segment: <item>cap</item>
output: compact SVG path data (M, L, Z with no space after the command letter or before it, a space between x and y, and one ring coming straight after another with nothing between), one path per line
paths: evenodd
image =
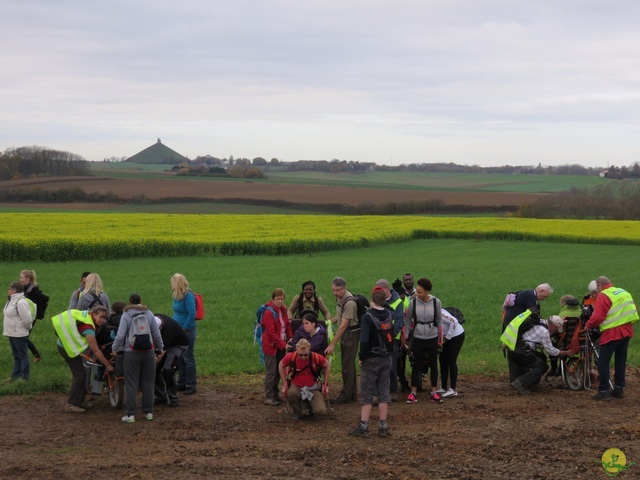
M384 288L378 285L377 285L373 288L372 293L372 294L376 292L383 292L384 294Z
M559 333L563 333L563 327L564 323L561 317L560 317L556 315L552 315L546 322L551 323L557 327Z

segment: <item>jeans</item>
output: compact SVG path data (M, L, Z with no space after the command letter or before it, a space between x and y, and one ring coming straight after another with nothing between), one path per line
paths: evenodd
M610 387L610 361L615 352L614 371L614 383L615 387L624 388L625 384L625 373L628 347L630 336L622 339L617 340L600 345L600 351L598 363L598 371L600 378L599 391L608 391Z
M178 386L183 386L188 389L192 388L196 388L197 381L196 372L196 365L194 349L197 335L197 328L193 327L184 331L189 339L189 346L182 356L179 364L178 375L178 380L177 382Z
M28 354L28 346L29 336L23 337L8 337L14 361L14 366L11 375L12 380L20 379L29 380L30 366Z

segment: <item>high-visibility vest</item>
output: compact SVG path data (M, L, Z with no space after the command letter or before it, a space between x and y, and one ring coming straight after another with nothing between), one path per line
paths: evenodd
M633 323L637 322L639 318L636 306L630 294L621 288L611 287L602 291L612 302L611 307L607 313L605 320L600 324L599 329L602 331L620 326L627 323Z
M514 351L518 340L518 336L519 330L521 326L532 314L531 310L527 309L522 313L516 316L507 326L501 336L500 339L503 344L512 351Z
M402 299L403 298L398 297L395 301L390 304L388 304L389 308L393 315L394 315L393 320L395 323L395 311L402 302L403 306L403 312L404 310L404 303ZM402 333L401 329L396 335L395 338L396 340L400 340Z
M53 317L52 321L54 329L67 354L71 358L75 358L87 349L88 343L85 338L79 333L76 322L80 322L89 325L95 329L95 326L89 312L85 310L83 311L72 309L64 312Z

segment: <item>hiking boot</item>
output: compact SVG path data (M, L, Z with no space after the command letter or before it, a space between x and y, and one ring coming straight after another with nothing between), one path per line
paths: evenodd
M368 437L369 433L368 426L367 427L363 427L363 425L359 423L358 427L349 430L348 434L352 436L363 437Z
M607 390L608 391L600 391L596 394L591 397L593 400L600 401L605 401L607 402L611 401L612 397L611 393Z
M169 403L170 408L171 407L179 407L179 405L180 405L178 400L174 400Z
M70 404L66 404L64 411L66 413L84 413L86 410L82 407Z
M623 399L624 397L624 392L622 387L614 387L614 389L611 395L612 395L612 397L619 399Z
M265 399L264 402L265 405L274 406L279 406L280 404L277 400L271 399Z
M86 410L93 408L94 406L93 404L86 402L81 402L83 403L79 406L82 408Z
M511 386L518 391L518 393L522 395L526 395L530 394L529 390L526 390L519 380L516 379L515 381L511 382Z
M434 403L440 404L444 402L443 401L440 395L436 392L431 392L430 395L430 400Z
M414 393L410 393L407 398L406 403L409 404L413 404L417 403L417 398L415 394Z
M441 397L444 398L449 398L456 397L458 396L457 391L454 390L450 388L448 390L441 394Z
M145 416L145 420L150 421L152 421L154 418L153 413L146 413Z
M384 426L386 427L379 427L378 432L378 436L382 438L386 438L390 436L390 430L388 426Z
M134 415L133 415L128 416L126 415L121 418L122 422L129 423L135 423L135 417Z

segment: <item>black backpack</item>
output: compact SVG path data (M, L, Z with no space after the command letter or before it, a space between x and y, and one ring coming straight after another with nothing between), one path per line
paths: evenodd
M455 307L443 307L443 309L450 313L453 316L457 319L459 324L464 324L465 320L463 313L457 308Z
M352 297L354 299L357 305L357 325L359 326L353 328L360 328L361 324L362 318L367 311L370 307L370 303L367 297L361 294L353 294L353 296L346 301L350 301Z
M394 349L393 320L393 317L389 309L384 309L387 315L385 320L381 321L375 314L367 312L375 328L378 335L378 345L372 347L370 352L377 354L391 354Z

